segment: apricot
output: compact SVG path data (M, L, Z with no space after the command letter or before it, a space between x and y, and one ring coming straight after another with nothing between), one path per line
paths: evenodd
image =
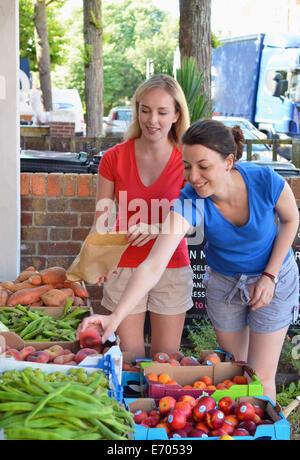
M215 391L216 390L216 386L214 385L210 385L206 387L206 390L211 390Z
M147 375L147 378L151 381L158 382L158 378L157 374L153 373L151 373Z
M226 390L228 389L226 385L224 383L220 383L216 385L216 389L219 390Z
M169 375L165 373L163 373L158 376L158 382L160 383L167 384L171 379Z
M177 381L173 379L170 380L166 383L169 385L179 385Z
M247 378L244 376L234 376L233 380L234 384L240 385L244 385L247 384Z
M183 389L192 389L194 388L190 385L185 385L184 384Z
M232 380L228 379L227 379L222 382L226 385L227 389L228 389L234 384Z
M199 380L205 383L207 387L208 386L209 386L213 384L212 378L208 376L204 376L199 379Z
M207 386L204 382L199 380L200 381L195 381L193 384L193 389L206 389L207 387Z

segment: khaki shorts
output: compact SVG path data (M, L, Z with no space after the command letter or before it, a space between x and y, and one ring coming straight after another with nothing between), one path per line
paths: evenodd
M159 314L166 315L174 315L183 313L193 307L192 295L193 283L193 272L190 266L166 269L158 282L143 298L129 314L135 314L148 311ZM117 268L117 272L110 275L109 280L103 284L103 291L102 306L111 311L115 310L122 294L125 289L130 278L137 268Z

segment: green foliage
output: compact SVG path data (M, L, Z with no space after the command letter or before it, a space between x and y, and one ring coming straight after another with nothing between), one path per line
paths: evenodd
M193 320L192 322L192 326L187 326L188 335L188 339L191 341L192 351L199 353L202 350L213 350L219 347L215 333L214 328L211 323L207 316L203 316L199 321ZM190 355L190 350L185 354Z
M190 57L191 58L183 58L181 63L181 67L177 71L176 78L181 86L186 97L187 103L189 108L191 124L198 120L210 115L210 110L207 99L204 93L202 93L203 74L204 73L200 71L194 58Z
M30 69L34 72L38 70L37 66L36 53L34 34L34 10L32 0L19 0L19 38L20 58L28 58L30 62ZM64 25L59 17L59 13L66 0L56 0L47 7L48 29L48 37L50 48L51 70L64 62L64 49L66 45L65 29Z
M299 379L297 384L293 382L288 385L290 386L285 386L283 385L281 393L277 393L276 398L277 402L279 403L281 407L285 407L293 401L296 397L300 395L300 381Z

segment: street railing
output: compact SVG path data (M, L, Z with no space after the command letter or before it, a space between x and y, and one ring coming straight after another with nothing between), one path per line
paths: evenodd
M277 155L280 154L279 148L287 145L291 145L291 162L296 166L294 167L300 168L300 139L290 139L286 140L276 139L259 139L255 140L246 140L247 150L247 160L250 162L253 156L252 149L253 144L263 144L270 145L272 150L272 160L277 162Z

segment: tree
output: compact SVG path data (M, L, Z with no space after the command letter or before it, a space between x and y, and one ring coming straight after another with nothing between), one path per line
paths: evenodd
M210 102L211 82L211 50L212 46L211 27L211 0L180 0L180 19L179 44L181 55L181 59L185 58L194 57L197 63L199 68L203 73L203 91L207 96Z
M64 4L66 0L19 0L19 13L20 19L19 24L20 34L20 57L29 58L31 71L39 71L40 85L42 91L45 110L50 111L52 107L51 85L50 72L56 64L60 64L63 59L62 54L64 32L63 27L57 19L57 12Z
M103 105L103 81L102 34L102 0L84 0L84 26L85 58L85 94L86 112L87 136L95 137L100 135L102 131Z

